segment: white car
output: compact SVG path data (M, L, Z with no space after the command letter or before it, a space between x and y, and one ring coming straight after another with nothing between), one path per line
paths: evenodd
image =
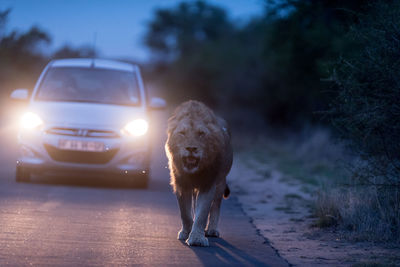
M99 175L108 174L123 176L133 180L137 186L147 187L149 170L150 142L148 134L149 122L148 112L150 108L161 108L165 107L165 100L158 98L152 98L149 104L138 66L116 61L96 59L61 59L51 61L45 68L39 78L30 97L27 89L17 89L12 92L11 98L15 100L29 100L28 109L21 117L18 138L18 147L19 151L16 169L16 182L29 182L32 173L46 173L95 174Z

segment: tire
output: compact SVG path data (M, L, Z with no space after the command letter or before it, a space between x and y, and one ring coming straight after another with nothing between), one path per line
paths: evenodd
M148 172L146 170L146 173L138 173L129 177L129 186L133 188L143 189L147 189L148 188L149 176Z
M146 189L148 188L149 176L148 172L144 173L146 174L139 174L134 177L134 187L142 189Z
M30 176L31 176L29 171L25 168L21 166L17 166L16 169L16 177L15 175L16 182L23 182L27 183L30 182Z

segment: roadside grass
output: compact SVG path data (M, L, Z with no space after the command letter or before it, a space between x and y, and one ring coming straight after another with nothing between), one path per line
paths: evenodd
M261 136L254 138L250 145L250 149L246 151L247 155L248 161L255 160L261 163L268 163L285 175L284 179L295 179L301 181L307 185L318 186L327 181L335 181L347 175L346 170L342 167L338 167L342 154L342 147L333 143L327 131L320 129L315 130L308 130L298 134L287 134L282 138L275 138L272 140L265 136Z
M252 169L259 167L257 171L261 174L259 179L268 179L272 176L268 168L260 168L259 166L268 166L282 173L282 182L300 184L303 192L311 195L314 200L311 207L312 215L316 218L314 226L322 228L327 227L334 227L338 230L342 231L345 238L355 241L376 241L380 242L391 241L398 241L400 238L393 235L392 227L385 216L385 207L378 200L378 188L356 186L352 178L354 167L360 161L345 150L345 145L334 141L328 130L320 128L310 128L298 133L286 133L274 138L264 135L258 135L250 137L234 139L235 152L241 154L241 158ZM295 195L287 195L285 198L289 204L275 208L290 213L290 201L301 200Z

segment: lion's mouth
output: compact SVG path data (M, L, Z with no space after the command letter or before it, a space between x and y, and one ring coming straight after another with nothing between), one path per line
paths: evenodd
M191 170L196 169L194 168L198 167L199 162L199 158L198 157L190 156L185 156L181 159L183 160L183 164L186 169Z

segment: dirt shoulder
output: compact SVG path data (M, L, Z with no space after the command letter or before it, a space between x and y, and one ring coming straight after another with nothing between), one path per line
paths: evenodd
M232 195L237 197L247 215L252 218L254 224L261 234L266 238L282 257L295 266L400 266L400 247L388 244L377 244L366 242L358 242L350 241L347 237L348 233L344 231L339 231L334 228L324 229L314 227L316 219L312 217L311 208L315 196L312 188L306 186L299 181L282 174L279 170L257 160L253 160L246 154L237 155L228 180L232 190Z

